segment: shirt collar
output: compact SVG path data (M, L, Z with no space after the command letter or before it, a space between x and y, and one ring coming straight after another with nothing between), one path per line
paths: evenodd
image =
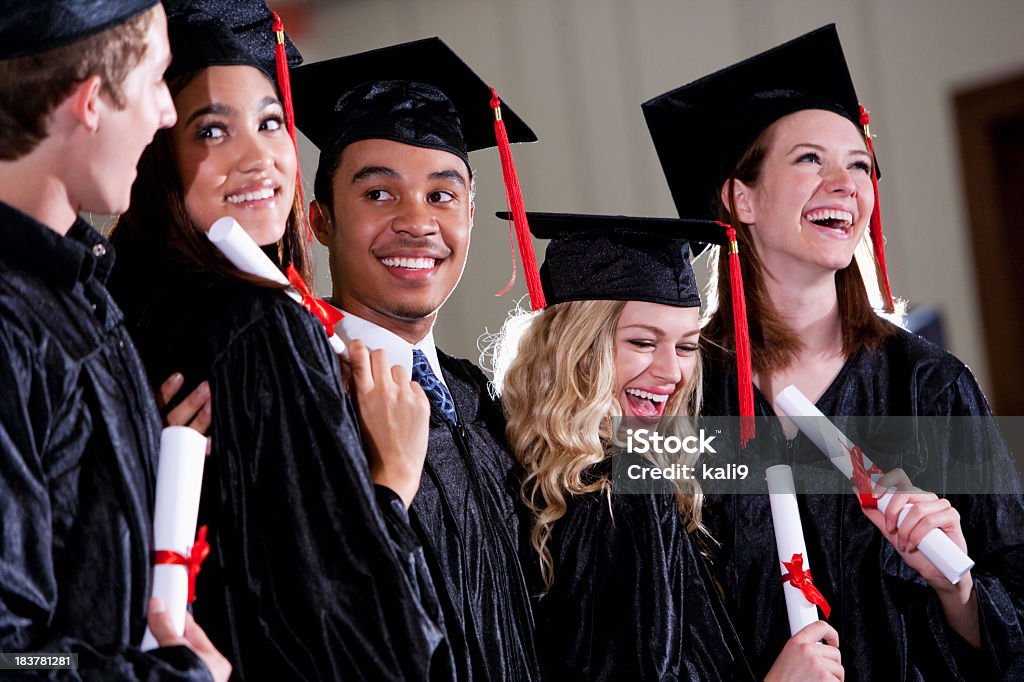
M412 344L390 331L374 323L342 310L344 317L335 325L335 330L346 344L358 339L364 342L370 350L383 349L387 355L389 365L399 365L404 367L409 376L412 377L412 352L414 348L421 350L426 357L434 373L447 388L441 369L433 336L432 329L419 342Z
M71 289L79 282L84 283L95 277L105 282L113 265L114 253L110 243L79 216L64 237L30 216L0 201L0 254L20 269L36 274L42 279L66 289Z

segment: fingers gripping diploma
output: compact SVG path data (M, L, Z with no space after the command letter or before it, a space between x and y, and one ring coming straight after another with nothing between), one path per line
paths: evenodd
M195 623L191 613L186 613L186 621L183 635L179 636L175 632L171 617L161 599L155 597L150 599L147 618L149 628L161 647L185 646L192 650L207 666L215 682L225 682L229 679L232 669L230 662L217 650L199 625Z
M381 349L370 353L363 342L355 341L348 346L352 386L362 429L371 474L375 483L388 487L401 497L406 507L410 506L418 489L426 452L429 433L430 404L420 385L412 381L401 366L389 367L386 354Z
M173 409L166 413L165 420L165 426L187 426L204 435L211 424L212 413L209 384L205 381L199 385ZM176 396L185 382L182 374L176 373L170 376L161 386L156 397L159 409L163 412Z
M960 515L949 501L934 494L914 488L903 470L897 468L890 471L877 480L873 494L876 499L890 492L894 493L884 513L880 508L862 508L863 512L897 551L905 563L916 571L938 595L948 622L966 641L976 648L980 647L980 629L971 573L967 572L955 585L918 550L921 541L934 529L938 529L963 551L967 553L967 546L960 523Z
M893 495L884 512L879 508L863 508L863 512L897 550L905 562L914 569L936 590L952 589L953 585L940 571L917 550L920 543L929 532L937 528L949 537L957 547L966 552L966 543L960 524L959 514L946 499L913 487L904 471L898 468L890 471L877 480L873 493L876 500L892 490Z
M824 621L820 620L806 626L789 639L765 678L766 682L806 681L821 682L832 682L844 680L845 673L842 665L837 631Z

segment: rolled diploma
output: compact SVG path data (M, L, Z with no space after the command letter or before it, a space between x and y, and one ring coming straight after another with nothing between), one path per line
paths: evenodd
M193 429L182 426L169 426L162 430L158 465L154 517L154 549L173 551L187 557L195 539L203 470L205 461L207 438ZM164 602L171 617L176 633L183 635L188 592L188 572L184 565L156 565L153 569L153 583L152 596L160 597ZM141 648L145 651L159 647L147 626Z
M855 445L794 386L790 385L783 389L775 398L775 404L828 458L849 480L853 478L853 466L847 449ZM974 561L944 533L937 528L930 531L920 543L918 549L953 584L957 584L974 565ZM889 491L877 500L878 508L884 513L887 509L895 491ZM896 524L900 526L913 505L907 504L901 511ZM864 469L869 469L874 465L865 454L864 459ZM875 474L870 477L875 482L881 475Z
M231 263L244 272L276 282L289 287L285 292L288 296L301 305L302 297L292 286L285 276L235 220L226 216L215 221L207 233L207 237L224 255ZM344 343L338 334L334 334L327 337L335 353L340 354L345 352Z
M768 468L765 473L768 488L781 575L788 573L782 562L791 560L793 554L800 554L803 558L803 569L810 570L809 562L796 499L795 486L791 469L788 465L777 465ZM794 635L808 625L819 619L817 606L808 602L802 591L787 581L783 587L791 633Z

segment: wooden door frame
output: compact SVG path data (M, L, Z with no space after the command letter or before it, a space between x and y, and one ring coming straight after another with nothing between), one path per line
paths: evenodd
M992 391L991 399L998 413L1003 414L1010 404L1021 405L1022 387L1022 371L1000 366L999 358L1013 358L1011 365L1021 367L1017 355L1020 339L1024 338L1024 321L1006 289L1006 283L1024 276L1023 272L1015 271L1005 252L1003 241L1003 188L1000 181L994 134L996 126L1012 118L1024 119L1024 72L984 86L961 90L953 95L959 141L963 183L969 223L969 238L972 248ZM999 402L1005 405L1000 411Z

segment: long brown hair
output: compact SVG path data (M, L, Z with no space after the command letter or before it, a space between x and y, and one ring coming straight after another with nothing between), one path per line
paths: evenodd
M736 218L734 191L736 180L753 187L759 182L765 157L772 141L774 124L763 130L741 157L726 183L729 206L723 203L720 196L716 197L716 210L721 221L729 223L736 230L746 299L753 368L754 373L768 373L788 367L803 347L802 341L781 317L772 302L766 286L766 278L771 276L765 268L754 245L749 226ZM843 353L847 358L860 349L873 350L896 331L873 308L858 260L869 264L877 270L870 247L870 237L865 232L864 243L857 248L858 253L848 266L836 272L835 279L843 340ZM731 293L728 254L723 257L718 246L712 250L709 265L711 275L703 298L708 303L701 333L712 355L722 351L734 353Z
M138 167L138 175L132 187L130 208L118 218L110 234L110 240L120 252L132 252L132 258L138 258L140 254L170 260L229 278L268 288L284 288L279 284L241 272L214 247L188 215L171 129L164 129L157 132L152 142L142 155ZM312 281L312 259L306 234L304 209L297 186L284 233L278 247L280 264L293 263L306 282ZM196 71L176 77L168 83L172 96L176 97L200 72Z

